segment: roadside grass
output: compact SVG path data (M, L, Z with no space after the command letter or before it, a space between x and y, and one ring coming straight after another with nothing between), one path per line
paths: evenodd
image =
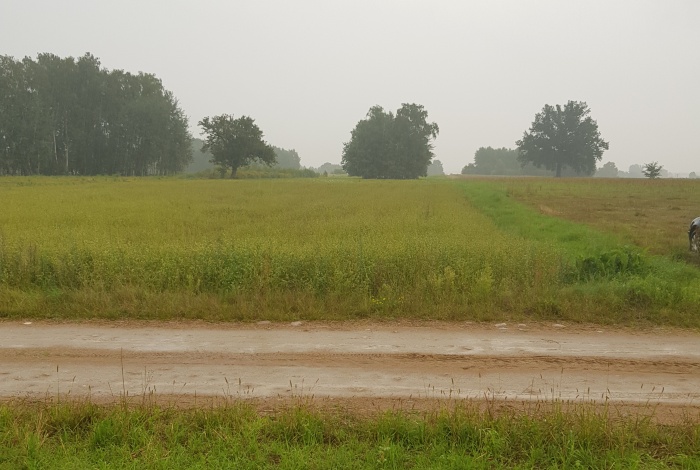
M96 405L88 401L57 404L48 401L41 403L13 403L0 405L0 468L296 468L390 469L405 468L697 468L700 464L700 425L692 419L663 425L654 422L653 411L636 416L618 416L609 408L595 408L588 405L534 404L529 412L492 411L468 401L456 403L453 408L422 412L390 411L372 415L351 413L341 408L320 410L303 403L263 414L241 400L219 407L186 409L144 405Z
M457 181L435 178L412 181L368 181L351 178L252 180L193 180L177 178L0 178L0 195L5 209L0 213L0 318L107 319L202 319L210 321L387 319L398 318L487 321L544 320L700 327L700 270L676 257L659 257L618 233L562 219L554 202L539 198L539 210L520 202L520 193L566 191L558 180L472 179ZM589 206L586 197L588 186L583 186L578 205Z

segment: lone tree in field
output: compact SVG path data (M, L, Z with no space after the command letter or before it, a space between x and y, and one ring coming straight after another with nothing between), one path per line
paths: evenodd
M603 152L609 148L609 144L601 138L596 121L589 116L590 110L585 102L570 101L563 107L559 105L553 106L545 105L542 111L536 115L531 127L516 144L519 152L518 159L523 166L530 162L539 168L543 166L550 171L555 171L557 177L561 177L563 167L568 167L582 174L593 175L596 170L596 163L602 159Z
M230 177L235 178L239 167L247 165L255 161L271 165L276 162L276 156L273 148L263 140L263 134L252 118L245 116L235 119L230 115L223 114L212 118L206 117L198 123L203 129L202 135L206 135L205 142L202 148L202 152L210 151L212 155L211 161L224 169L231 169Z
M433 157L433 141L439 133L438 124L427 122L428 113L421 104L403 104L396 114L385 112L381 106L372 106L364 120L359 121L351 133L351 140L344 144L341 164L349 175L367 178L413 179L427 175L427 169Z
M652 162L644 165L642 172L644 176L651 179L655 179L660 177L663 167L663 166L658 164L658 162Z

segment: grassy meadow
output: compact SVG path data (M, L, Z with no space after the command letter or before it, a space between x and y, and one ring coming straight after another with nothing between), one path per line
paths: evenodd
M404 318L468 320L549 319L605 323L634 322L700 327L700 270L678 257L660 256L659 229L641 225L634 240L602 224L593 226L568 222L557 213L544 213L538 208L559 192L578 193L579 207L591 208L602 187L618 191L612 182L586 179L587 184L542 180L425 179L414 181L375 181L341 178L259 180L135 179L103 178L0 178L0 316L16 318L122 318L236 320ZM640 198L655 187L639 182L620 182L621 187L633 187ZM627 207L621 192L604 203ZM670 247L667 254L680 253L684 245ZM527 199L529 194L541 195L539 200Z

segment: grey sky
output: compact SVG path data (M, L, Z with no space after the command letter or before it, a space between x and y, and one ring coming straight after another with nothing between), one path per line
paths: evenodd
M602 158L626 171L630 164L658 161L671 172L700 172L700 0L595 0L577 1L555 0L414 1L364 0L268 0L246 1L182 0L90 0L3 0L0 4L0 54L21 58L43 52L76 57L90 51L107 68L156 74L175 95L189 117L194 136L199 136L198 120L223 113L253 116L270 144L298 150L304 166L340 162L343 142L348 140L352 129L374 104L395 111L404 101L422 104L441 129L434 151L447 172L458 173L480 146L512 147L545 104L562 104L571 99L587 102L610 149Z

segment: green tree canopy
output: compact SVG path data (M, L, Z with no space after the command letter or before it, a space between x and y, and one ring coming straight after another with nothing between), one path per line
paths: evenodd
M212 162L218 165L225 170L231 169L230 177L235 179L238 168L256 162L272 165L276 162L275 150L263 140L263 133L251 117L245 116L236 119L231 115L224 114L219 116L206 117L198 123L203 129L203 133L206 137L201 152L212 152Z
M7 56L0 56L0 174L32 175L81 174L163 175L181 171L191 159L191 139L186 118L172 93L164 89L161 80L151 74L140 73L135 75L119 70L109 71L100 67L100 61L89 53L79 58L62 58L52 54L39 54L36 60L29 58L17 61Z
M412 179L427 175L427 169L433 157L433 141L439 133L438 124L427 122L428 113L423 106L415 104L404 104L396 113L386 112L379 106L371 107L366 118L358 122L351 134L351 140L343 145L342 166L350 176L359 176L366 178Z
M655 179L660 177L662 173L663 166L658 164L658 162L653 162L643 165L642 173L645 175L644 176L651 179Z
M276 157L276 166L280 168L289 169L301 169L301 161L297 151L293 149L289 150L281 148L275 146L273 147Z
M596 171L596 162L601 160L604 150L608 150L609 144L601 138L596 121L589 116L590 110L585 102L568 101L563 107L559 105L553 106L545 105L541 113L536 114L535 119L529 130L525 132L522 139L516 142L519 153L518 159L523 165L529 163L554 171L556 176L560 177L564 168L568 167L579 173L591 175Z

